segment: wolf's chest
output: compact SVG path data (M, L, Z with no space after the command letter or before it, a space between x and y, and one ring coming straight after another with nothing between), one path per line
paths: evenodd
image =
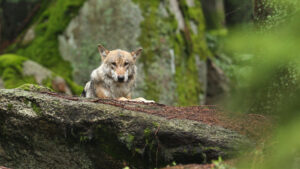
M126 84L122 84L120 85L116 84L112 84L106 87L102 88L102 92L105 96L105 97L109 98L113 98L126 97L130 94L131 90L131 86Z

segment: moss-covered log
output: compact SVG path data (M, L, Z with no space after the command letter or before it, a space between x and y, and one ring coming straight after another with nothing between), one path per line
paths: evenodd
M100 103L96 103L89 99L73 97L50 95L45 88L28 85L18 89L0 89L0 164L12 168L120 168L126 165L136 168L150 168L162 166L173 162L180 163L206 163L221 156L226 159L238 154L243 148L251 146L251 142L245 137L233 131L221 127L188 120L169 119L141 112L124 109L116 106ZM150 110L156 108L151 104L135 104L135 108Z

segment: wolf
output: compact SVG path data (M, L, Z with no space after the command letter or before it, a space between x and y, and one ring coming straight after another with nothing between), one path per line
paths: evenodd
M102 61L99 67L92 71L90 76L90 80L86 84L82 94L83 97L92 98L99 98L116 99L124 101L154 102L154 101L141 98L131 99L131 93L135 86L135 82L137 73L137 69L136 62L142 51L142 47L132 52L128 52L124 50L118 49L112 50L110 51L106 49L100 44L98 46L98 50L100 54Z

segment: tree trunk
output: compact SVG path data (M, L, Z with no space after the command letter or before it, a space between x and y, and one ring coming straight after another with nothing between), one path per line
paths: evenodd
M228 26L233 26L237 24L248 23L252 21L253 19L254 6L252 0L225 0L225 8L226 22Z
M203 7L203 11L205 16L207 27L208 29L213 30L217 29L221 29L225 27L225 15L224 4L223 0L201 0L202 5Z

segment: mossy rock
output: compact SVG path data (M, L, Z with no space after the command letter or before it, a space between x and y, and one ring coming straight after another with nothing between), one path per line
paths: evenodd
M43 85L51 89L56 89L57 91L64 92L59 89L54 82L58 78L62 80L65 85L63 86L70 88L68 92L65 88L66 93L71 94L80 94L82 91L82 87L75 84L75 83L68 79L65 80L60 77L54 73L38 64L22 56L17 55L13 54L5 54L0 56L0 76L3 81L5 88L15 88L20 86L24 84L38 84Z
M40 92L54 92L53 90L47 87L42 86L33 84L24 84L20 86L16 89L26 90L25 91Z
M22 75L23 67L23 63L28 60L27 58L13 54L6 54L0 56L0 76L4 82L4 87L7 88L14 88L26 83L36 83L34 78L30 76L24 76Z
M246 137L232 130L216 125L182 119L170 119L142 112L122 108L122 102L113 101L114 105L98 103L86 98L71 97L65 98L49 94L17 89L0 89L0 151L0 164L12 168L103 168L112 169L123 168L125 164L131 168L154 168L165 166L173 162L186 164L191 163L208 163L220 156L224 159L229 159L239 155L243 150L253 146L252 142ZM155 108L154 104L125 103L130 105L130 109L140 109L151 110ZM40 90L38 86L27 85L21 88Z

